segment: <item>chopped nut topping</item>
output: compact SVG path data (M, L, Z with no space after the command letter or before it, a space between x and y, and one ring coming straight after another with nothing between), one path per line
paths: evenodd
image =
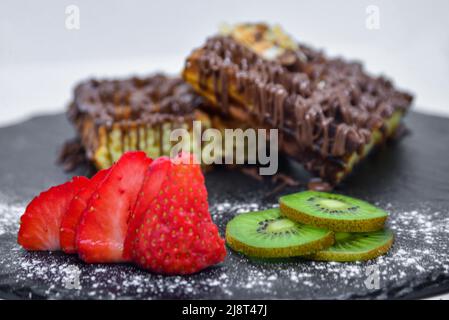
M283 30L278 24L272 27L265 24L239 24L232 26L224 24L220 28L220 34L227 35L232 37L252 50L261 55L268 60L272 60L282 55L287 50L298 50L298 44L287 34Z

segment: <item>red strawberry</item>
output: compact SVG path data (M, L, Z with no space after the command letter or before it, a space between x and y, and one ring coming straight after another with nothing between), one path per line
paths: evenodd
M226 255L224 240L220 237L217 227L212 221L208 211L207 194L202 173L199 165L191 164L176 164L170 161L169 169L158 194L151 202L141 219L141 224L137 230L138 235L134 245L132 255L135 262L142 267L158 273L169 274L189 274L197 272L209 266L223 261ZM185 154L181 154L176 161L193 160L192 156Z
M134 207L138 193L141 188L145 173L152 160L146 157L145 152L126 152L112 168L110 172L105 179L93 194L89 201L86 209L83 214L78 227L76 236L78 252L80 256L86 263L121 262L125 260L122 258L124 242L127 230L127 223L130 210Z
M60 250L60 238L59 233L62 217L68 208L71 201L76 194L89 183L89 179L82 177L74 177L72 181L67 182L61 185L55 186L43 192L32 200L28 205L24 213L21 217L21 223L18 235L18 243L27 250Z
M62 218L60 232L60 244L63 251L67 253L76 253L76 231L82 215L87 206L87 203L91 196L108 174L110 169L100 171L91 178L90 183L77 194L76 194Z
M137 199L136 204L129 217L128 230L124 247L124 259L128 261L132 259L132 255L131 255L137 234L138 227L141 225L143 215L149 206L151 202L158 194L161 186L165 179L171 164L170 160L166 157L161 157L151 163L151 164L146 172L143 184Z

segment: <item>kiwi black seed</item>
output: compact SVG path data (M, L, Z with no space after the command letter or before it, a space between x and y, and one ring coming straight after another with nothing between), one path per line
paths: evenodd
M279 201L282 215L290 219L298 222L323 228L338 232L369 232L383 229L388 213L381 209L361 200L338 194L333 194L324 192L310 191L306 191L281 197Z
M281 216L279 209L270 209L262 211L241 214L232 219L227 225L226 230L226 241L231 248L248 256L263 258L280 258L298 256L310 254L328 247L334 243L334 237L333 232L323 229L298 223Z
M384 229L377 231L365 233L336 233L334 245L321 251L315 253L307 257L313 260L326 261L348 262L351 261L363 261L373 259L388 252L392 245L394 237L392 231Z

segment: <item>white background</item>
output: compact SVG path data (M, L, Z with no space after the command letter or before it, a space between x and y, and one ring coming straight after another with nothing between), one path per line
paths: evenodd
M191 49L202 44L206 36L213 34L221 22L264 21L282 24L295 38L320 48L324 48L328 53L362 60L370 72L387 74L401 87L411 90L416 96L415 109L422 112L449 115L449 1L361 0L272 1L219 0L112 1L20 0L0 0L0 125L7 125L36 114L62 111L70 100L72 87L76 82L91 76L127 76L131 74L146 74L159 70L175 73L181 69L184 59ZM67 30L65 26L65 9L70 3L80 7L80 30ZM365 23L367 17L366 10L368 5L377 5L380 10L380 30L367 30Z

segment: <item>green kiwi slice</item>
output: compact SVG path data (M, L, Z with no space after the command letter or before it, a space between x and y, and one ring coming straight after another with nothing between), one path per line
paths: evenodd
M270 209L266 210L241 214L232 219L227 225L226 230L226 241L231 248L246 255L253 257L266 258L280 258L298 256L310 254L328 247L334 243L334 237L333 232L323 229L298 223L281 216L279 209Z
M379 230L383 228L388 215L385 211L361 200L338 194L333 194L324 192L310 191L307 191L284 196L279 199L281 214L293 220L302 223L331 230L338 232L369 232Z
M345 262L356 261L363 261L375 258L388 252L392 245L394 237L392 232L389 230L379 230L379 231L364 233L335 233L335 243L330 247L309 256L307 257L313 260Z

